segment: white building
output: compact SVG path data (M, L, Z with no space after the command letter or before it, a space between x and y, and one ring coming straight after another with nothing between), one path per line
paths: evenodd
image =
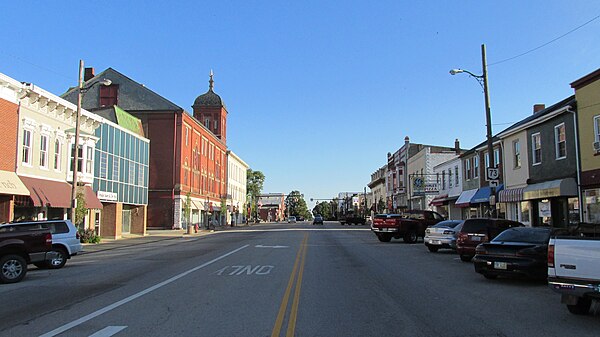
M455 206L455 203L462 191L462 178L461 174L462 170L462 161L458 156L450 160L444 162L435 166L433 171L439 186L439 194L428 204L431 206L439 213L445 216L449 219L462 219L462 214L461 209Z
M227 223L232 224L232 217L235 224L245 223L243 212L246 207L247 199L247 172L249 168L249 165L233 152L230 149L227 153L227 161L228 165L227 170L227 207L228 211L227 218Z

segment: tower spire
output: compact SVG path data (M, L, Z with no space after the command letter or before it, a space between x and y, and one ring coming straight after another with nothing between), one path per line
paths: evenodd
M211 91L213 91L214 86L213 73L212 68L210 71L209 89Z

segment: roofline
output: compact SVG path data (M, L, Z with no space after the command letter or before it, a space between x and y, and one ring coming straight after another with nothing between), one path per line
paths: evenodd
M237 160L244 166L247 168L249 168L249 165L236 154L231 150L227 150L227 154L232 156Z
M599 79L600 79L600 68L571 83L570 86L576 90L581 88Z

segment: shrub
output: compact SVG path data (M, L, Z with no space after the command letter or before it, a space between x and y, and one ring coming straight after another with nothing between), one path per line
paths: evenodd
M87 229L83 231L81 230L79 231L80 237L80 241L83 243L100 243L101 239L100 236L96 235L95 230L91 229Z

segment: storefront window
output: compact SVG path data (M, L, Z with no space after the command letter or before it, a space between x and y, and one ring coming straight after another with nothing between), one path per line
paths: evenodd
M569 224L572 225L577 225L580 221L579 201L578 198L570 198L568 199L569 219Z
M529 201L523 201L519 204L521 204L521 222L526 225L530 225L530 205Z
M584 208L585 206L585 221L591 223L600 223L600 202L599 198L600 194L600 189L593 189L587 190L585 192Z

